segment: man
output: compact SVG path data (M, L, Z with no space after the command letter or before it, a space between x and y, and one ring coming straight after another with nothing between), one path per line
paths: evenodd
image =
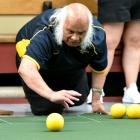
M105 33L96 19L92 15L87 7L79 3L73 3L62 8L55 10L48 10L41 14L36 17L24 26L19 32L17 36L16 41L18 42L16 46L17 50L17 63L18 71L20 75L23 80L23 87L27 98L31 106L32 112L36 115L45 115L54 112L62 113L64 108L69 108L69 106L80 105L84 103L89 93L89 91L85 69L88 64L93 68L93 80L92 84L93 90L93 96L94 96L92 105L93 109L93 112L103 113L107 114L108 113L103 106L100 101L100 93L103 87L102 80L99 73L105 69L107 65L107 52L105 38Z

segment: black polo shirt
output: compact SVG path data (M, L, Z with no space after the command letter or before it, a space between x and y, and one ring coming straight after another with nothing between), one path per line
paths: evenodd
M54 10L52 9L44 12L33 19L24 26L19 32L16 39L17 42L23 39L31 39L30 43L27 47L27 49L24 57L31 58L30 60L33 60L37 65L39 69L39 71L44 71L46 72L46 76L50 79L54 78L56 81L61 78L63 82L72 81L74 82L73 78L76 77L75 79L81 78L80 77L84 72L87 65L90 65L93 69L94 70L98 72L102 71L106 68L107 64L107 51L105 37L105 33L100 24L96 19L97 18L93 17L93 26L95 34L94 34L92 42L93 46L92 47L88 47L85 51L81 51L80 46L76 47L69 47L67 44L63 43L60 47L55 40L54 35L53 28L51 29L45 28L43 31L42 29L48 25L49 17L53 14ZM32 36L36 33L37 33L34 37ZM78 81L77 79L76 82Z

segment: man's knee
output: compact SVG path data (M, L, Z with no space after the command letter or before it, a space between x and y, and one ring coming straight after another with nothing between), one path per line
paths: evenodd
M37 116L41 116L48 115L52 113L57 113L62 114L63 113L63 109L62 108L60 109L51 109L43 108L45 109L41 108L38 108L31 106L31 110L33 114Z
M86 102L88 94L82 94L82 95L79 99L79 101L75 101L75 104L73 105L77 106L81 105Z
M30 105L32 113L35 115L40 115L38 116L43 115L49 115L51 113L58 113L62 114L63 112L63 107L62 105L53 103L48 100L44 98L39 96L40 95L32 95L34 96L30 95L32 96L26 96L27 99Z

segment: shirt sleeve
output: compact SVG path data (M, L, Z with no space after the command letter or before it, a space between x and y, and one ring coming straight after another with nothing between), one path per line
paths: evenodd
M94 48L94 52L95 52L91 60L90 65L93 71L99 73L103 72L106 69L108 61L107 60L107 48L106 41L106 37L104 29L99 25L101 24L95 24L97 25L93 25L94 30L95 34L94 34L92 43L93 43Z

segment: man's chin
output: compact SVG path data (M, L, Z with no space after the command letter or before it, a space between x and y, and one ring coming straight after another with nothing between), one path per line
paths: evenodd
M70 44L66 44L71 47L77 47L81 45L78 43L68 43Z

